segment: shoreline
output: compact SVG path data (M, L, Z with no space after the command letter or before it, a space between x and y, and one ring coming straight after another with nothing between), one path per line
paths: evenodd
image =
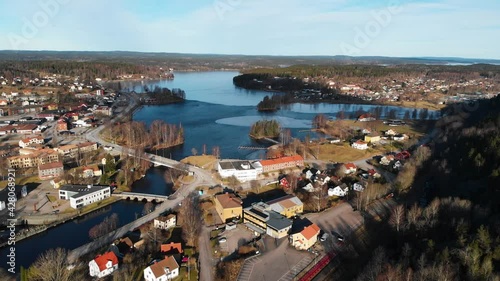
M94 212L99 210L103 208L118 202L122 200L121 198L117 197L112 197L115 199L104 203L100 205L79 214L78 213L73 216L69 216L60 220L56 220L48 224L32 224L27 226L40 227L40 229L36 229L35 231L27 233L28 234L22 235L16 232L16 238L15 242L17 243L21 241L32 237L49 230L50 229L65 223L70 222L76 219ZM9 242L5 242L0 245L0 249L6 247ZM24 216L23 219L24 221Z

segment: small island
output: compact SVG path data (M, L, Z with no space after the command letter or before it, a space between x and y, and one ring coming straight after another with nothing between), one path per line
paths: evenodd
M250 133L250 137L257 140L267 138L278 138L280 134L281 128L279 122L275 120L261 120L263 121L258 121L251 126Z
M259 112L272 112L276 111L280 109L281 99L278 95L273 95L270 99L269 96L265 96L263 100L262 101L258 103L257 108Z
M185 92L180 89L175 89L175 88L171 90L167 88L161 88L157 86L151 91L146 85L144 88L145 93L143 95L145 96L140 98L141 104L152 105L162 105L181 102L185 101Z

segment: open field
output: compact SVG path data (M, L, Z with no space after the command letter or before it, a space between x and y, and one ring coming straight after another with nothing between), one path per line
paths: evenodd
M209 155L201 155L197 156L190 156L185 158L180 161L183 163L185 163L193 165L208 170L212 170L215 166L216 160L217 160L215 156Z
M315 156L319 150L318 160L321 160L335 162L350 162L371 157L380 154L385 151L382 149L375 149L371 148L367 150L360 150L352 148L346 143L343 144L328 144L320 145L318 144L309 146L310 150L315 152L314 154Z

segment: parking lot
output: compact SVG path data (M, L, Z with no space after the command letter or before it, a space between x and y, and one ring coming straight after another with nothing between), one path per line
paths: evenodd
M228 230L221 233L219 237L225 237L227 241L219 244L220 250L229 254L233 253L233 252L238 250L239 246L246 244L246 242L251 241L255 237L254 234L243 225L239 223L236 228L232 230Z

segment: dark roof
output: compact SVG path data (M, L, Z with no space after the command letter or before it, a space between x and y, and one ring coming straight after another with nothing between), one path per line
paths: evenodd
M267 222L267 226L277 230L283 229L292 226L292 220L289 219L285 217L280 214L273 211L272 211L270 212L269 213L269 218Z
M64 185L59 189L70 192L74 192L78 193L70 197L75 198L76 198L101 190L111 187L107 186L89 185Z
M267 219L268 217L268 215L267 214L255 209L256 208L250 208L248 211L263 218L263 219Z

